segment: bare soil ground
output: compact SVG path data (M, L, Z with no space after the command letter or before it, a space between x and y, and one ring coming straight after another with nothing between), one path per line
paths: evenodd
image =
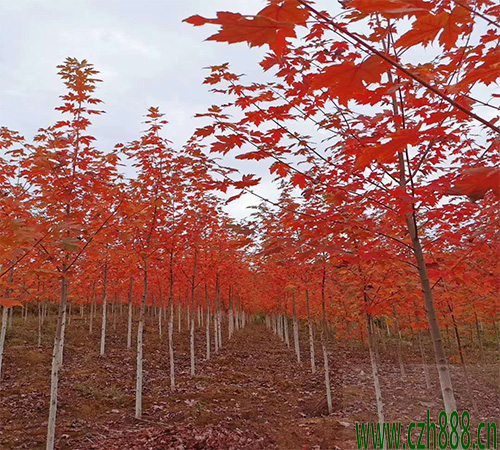
M324 396L321 347L316 342L318 373L311 374L306 329L301 330L302 365L297 364L294 352L260 323L253 323L236 333L229 342L225 330L223 349L205 361L205 332L201 327L197 332L197 377L189 377L189 357L187 329L175 333L177 388L174 393L170 389L166 332L160 340L154 317L150 319L145 338L145 365L144 415L142 420L134 419L135 351L126 349L125 316L110 320L106 356L98 356L100 327L98 322L93 334L89 336L86 320L75 314L67 330L66 345L61 376L57 425L57 449L270 449L356 449L355 421L376 421L373 387L367 349L360 343L330 339L329 345L334 414L327 417ZM54 318L44 326L42 349L37 348L37 319L16 317L8 334L4 364L5 373L0 385L0 449L44 449L48 411L51 350L54 328ZM401 378L394 341L385 336L380 349L382 387L386 410L386 420L407 422L425 419L427 409L436 422L441 405L436 369L430 366L433 389L426 389L417 343L405 342L404 354L407 376ZM452 372L459 408L471 411L472 427L481 420L494 421L500 416L499 369L495 344L491 342L487 351L487 365L469 365L474 396L479 406L477 415L472 409L460 366L453 365ZM472 342L469 350L471 361L476 357ZM434 362L429 347L428 362Z

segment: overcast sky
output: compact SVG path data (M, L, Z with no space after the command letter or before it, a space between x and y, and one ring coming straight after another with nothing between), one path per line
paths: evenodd
M204 112L208 106L220 102L222 98L209 92L209 87L201 84L206 72L203 67L229 61L236 72L248 74L250 79L260 72L259 61L265 49L249 49L245 44L233 45L203 41L215 31L215 27L194 27L181 21L194 14L213 17L217 11L228 10L251 14L261 9L267 3L259 0L0 0L0 125L18 131L30 140L39 128L50 125L61 116L53 109L60 104L58 96L64 93L64 87L55 68L69 56L89 60L100 72L101 83L95 95L104 101L105 115L95 118L91 132L97 137L97 145L103 150L111 149L116 143L136 139L145 127L141 122L149 106L160 106L170 124L165 128L165 136L180 147L201 122L193 117L198 112ZM238 162L242 171L266 176L265 182L255 191L274 199L277 191L271 185L266 166L252 162ZM258 203L258 199L247 194L239 200L231 203L226 208L230 214L238 218L248 215L247 205Z
M233 71L247 74L249 80L258 79L261 71L258 62L266 49L249 49L246 44L231 45L203 41L217 29L209 26L194 27L181 21L195 13L212 18L217 11L226 10L252 14L260 10L267 2L260 0L0 0L0 126L6 126L21 133L28 139L32 138L38 129L54 123L60 116L53 108L60 104L58 96L65 92L55 67L69 56L89 60L100 72L101 83L95 95L104 101L105 115L95 118L92 133L97 137L98 147L105 151L111 149L117 143L137 139L144 128L143 117L149 106L159 106L169 122L164 135L180 147L201 122L193 117L198 112L204 112L208 106L220 102L221 98L209 92L209 87L202 84L206 71L202 67L230 61ZM271 183L266 164L238 160L237 165L243 173L256 173L265 179L254 191L275 200L277 191ZM249 214L247 206L260 202L254 197L246 195L237 201L230 203L226 208L231 215L239 219ZM317 5L334 13L340 9L337 0L318 0ZM422 50L416 50L415 61L421 59ZM491 109L485 115L493 116ZM226 163L234 164L231 157Z

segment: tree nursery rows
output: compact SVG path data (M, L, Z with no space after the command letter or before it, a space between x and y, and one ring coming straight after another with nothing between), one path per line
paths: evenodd
M500 193L499 144L500 7L491 0L351 0L342 2L341 14L328 13L307 0L272 0L252 16L220 11L211 18L191 16L185 22L216 31L207 40L240 45L241 52L265 51L258 80L253 80L225 62L209 68L204 82L217 102L193 118L193 137L181 145L168 141L168 112L153 106L136 114L146 130L134 140L104 149L92 135L92 125L100 120L99 69L86 60L69 57L56 69L61 81L60 120L29 137L6 127L0 128L0 449L366 449L358 433L360 423L404 423L434 420L440 434L447 430L440 417L460 416L460 424L451 422L449 448L497 448L497 421L500 414L499 228L498 203ZM263 177L231 168L228 157L250 161L271 174L278 200L258 189ZM245 220L235 220L226 211L226 205L242 198L257 200ZM480 423L486 424L479 441Z

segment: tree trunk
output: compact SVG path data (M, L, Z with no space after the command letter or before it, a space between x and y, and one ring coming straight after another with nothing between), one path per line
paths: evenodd
M477 403L473 395L467 368L466 365L458 327L454 313L451 305L448 301L447 305L451 315L458 348L462 369L466 383L467 390L469 399L473 407L474 411L477 416L478 410Z
M6 336L9 318L9 308L2 306L2 322L0 332L0 381L2 377L2 364L5 345ZM10 271L8 280L11 285L13 282L14 276L14 267ZM9 288L7 288L5 294L5 298L10 298L10 292L11 292Z
M37 344L38 348L42 348L42 331L43 317L42 306L40 302L40 301L37 302L38 316L38 339ZM0 363L0 368L1 366L1 361ZM0 344L1 347L1 342ZM0 340L1 341L1 337Z
M172 391L175 390L175 371L174 348L173 336L174 326L174 303L173 305L174 297L174 270L173 261L174 251L172 246L172 250L170 253L170 266L169 289L169 313L168 334L169 356L170 378L170 386Z
M393 312L395 319L396 334L397 344L397 349L398 357L400 368L401 376L406 378L406 374L402 355L401 340L401 334L399 326L398 318L396 312L395 306L393 304Z
M284 333L284 329L283 314L281 313L282 314L277 315L277 334L281 341L284 341L285 337Z
M143 277L143 294L141 302L140 312L137 335L137 360L136 385L135 418L140 419L142 415L142 397L143 375L143 339L144 323L146 312L146 303L148 291L148 265L147 260L144 260Z
M190 332L190 373L193 378L195 375L195 294L196 284L195 286L196 278L197 264L198 252L196 248L194 254L193 270L191 282L191 306L192 308Z
M162 338L162 331L163 331L162 327L163 313L163 309L160 302L160 304L158 314L158 331L160 342Z
M4 306L2 308L2 321L0 335L0 381L2 377L2 364L5 344L7 328L8 314L8 308Z
M326 321L326 306L325 295L326 273L326 267L323 267L322 279L321 286L322 310L321 333L320 335L324 362L324 366L325 386L327 402L328 414L333 414L333 408L331 390L329 368L329 357L327 349Z
M235 311L234 323L236 331L240 329L241 328L240 323L240 305L238 301L235 306L234 303L233 303Z
M299 333L298 322L296 313L295 292L293 292L292 295L292 302L293 320L293 324L294 344L297 361L300 365L301 359L299 341Z
M96 292L96 282L94 279L92 286L92 292L90 309L89 326L89 334L92 335L95 315L95 311L96 305L95 306Z
M133 277L130 277L129 281L128 304L128 313L127 336L127 349L131 349L132 344L132 340L133 306L132 302L133 292Z
M283 325L283 327L285 342L288 348L290 347L289 327L289 323L287 315L286 314L282 314L281 318Z
M211 344L210 339L211 335L210 330L210 300L208 295L208 291L207 284L205 284L205 288L206 308L206 320L205 324L206 328L206 359L209 360L211 356Z
M7 330L9 330L12 326L13 318L13 314L14 310L11 306L11 308L8 308L8 315L7 326Z
M117 302L117 297L116 292L113 300L112 305L113 330L116 331L116 327L117 311L117 306L116 308Z
M485 361L484 350L481 333L479 321L478 317L474 303L473 302L474 315L475 319L476 331L478 339L478 343L480 354L480 360L482 365L484 365Z
M429 279L423 251L418 233L418 229L416 219L414 213L408 213L405 217L409 234L411 240L423 294L430 334L433 344L440 384L443 402L446 413L450 418L452 412L456 410L456 402L452 385L451 376L442 340L435 309L433 294ZM399 153L400 186L406 193L406 171L404 157L404 153Z
M228 309L229 307L228 316L228 329L229 339L231 338L234 331L234 319L233 306L233 302L231 288L230 286L229 297L229 304Z
M169 307L170 311L168 329L169 356L170 376L170 382L171 390L175 390L175 372L174 349L173 337L174 321L174 314L173 299L174 298L170 297L169 302Z
M422 338L422 334L421 330L418 330L418 337L420 350L422 361L422 362L426 384L427 389L431 389L431 383L427 364L426 359Z
M217 273L216 278L216 289L214 302L213 321L214 329L213 327L214 335L214 342L215 346L214 350L216 354L219 350L220 346L218 326L218 315L219 299L220 291L219 280L219 276Z
M419 327L418 332L418 339L422 362L426 384L427 389L431 389L431 384L428 367L426 360L426 357L424 349L421 329ZM420 318L417 312L416 307L414 304L415 308L415 314L417 326L419 326L420 322Z
M220 289L219 291L218 305L218 309L217 320L218 324L217 328L218 332L218 339L219 349L223 348L222 347L222 308L220 294Z
M54 342L52 358L51 379L50 395L49 414L47 429L47 433L46 450L53 450L55 443L56 420L57 412L58 383L59 381L59 372L61 365L62 359L60 355L63 351L63 335L65 328L64 322L66 317L67 295L67 289L66 268L63 266L61 282L61 295L59 307L59 311Z
M105 353L106 330L107 312L107 283L108 267L108 263L106 259L104 268L103 291L102 315L101 331L100 350L100 354L102 357Z
M375 392L377 411L378 421L382 427L385 421L384 412L384 408L381 389L380 384L379 374L379 370L377 360L375 353L373 334L373 322L370 314L366 315L367 324L368 342L370 358L371 365Z
M64 353L63 351L64 347L65 335L66 326L68 322L67 320L68 314L67 309L69 308L65 308L63 312L62 329L60 342L59 361L59 366L62 366Z
M313 374L316 372L315 358L314 337L313 325L312 323L310 311L309 296L309 292L310 291L306 290L306 304L308 323L309 334L310 352L311 370Z

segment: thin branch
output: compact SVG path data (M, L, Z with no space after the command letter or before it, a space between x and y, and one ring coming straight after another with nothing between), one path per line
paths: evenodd
M348 36L366 50L376 55L396 68L407 76L423 86L444 100L448 103L472 118L499 134L500 134L500 128L491 123L485 119L479 116L438 89L411 71L392 59L392 58L378 50L356 35L341 26L307 3L303 0L298 0L298 2L322 19L336 30Z

